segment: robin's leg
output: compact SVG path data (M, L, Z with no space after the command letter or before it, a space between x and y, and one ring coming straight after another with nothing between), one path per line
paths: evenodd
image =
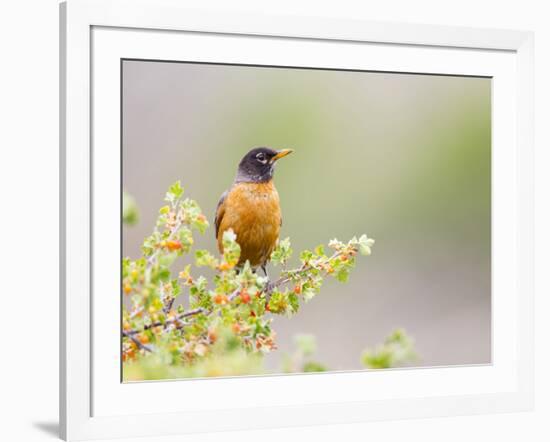
M264 273L267 278L266 288L265 290L268 301L275 287L274 283L272 283L269 277L269 275L267 271L266 264L262 264L261 267Z

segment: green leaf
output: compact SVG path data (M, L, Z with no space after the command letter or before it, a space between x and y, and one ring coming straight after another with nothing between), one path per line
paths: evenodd
M227 229L223 234L222 239L224 246L229 246L236 241L237 236L232 229Z
M288 304L287 300L285 296L282 292L275 291L271 296L268 304L271 312L275 314L281 314L286 312Z
M314 335L308 334L300 334L295 336L294 337L294 342L300 351L304 356L311 356L316 352L317 348L316 339Z
M303 366L302 371L305 372L323 372L327 371L327 367L317 362L311 361L307 361Z
M173 203L180 199L183 194L184 190L181 186L180 181L176 181L175 183L170 186L168 192L166 193L165 200L171 203Z
M159 269L157 274L157 278L162 281L165 282L169 280L171 275L170 272L171 271L167 268L164 267Z
M172 279L174 280L171 280L172 291L172 295L175 297L176 297L180 294L181 290L181 287L177 279Z
M123 223L131 226L136 224L139 219L139 212L134 198L126 192L123 192L122 199L122 217Z
M272 253L271 258L272 263L276 265L279 264L285 264L290 258L292 254L293 250L291 249L290 238L286 238L279 241L276 246Z
M240 255L241 249L239 245L236 241L237 237L233 230L229 229L223 233L222 241L223 247L223 258L225 262L232 268L238 263Z
M308 286L308 287L303 288L303 295L304 299L306 302L310 300L316 296L317 292L316 290L311 287Z
M344 284L348 280L350 272L350 268L348 267L342 267L336 274L336 278L339 282L343 282Z
M359 238L358 242L359 246L359 250L361 254L367 256L371 254L372 253L371 249L375 242L375 240L367 237L368 236L364 234Z
M161 266L166 267L170 267L179 255L175 252L171 252L169 253L164 253L159 255L158 258L158 262Z
M299 299L297 295L293 293L289 293L288 298L289 306L291 307L292 313L297 313L299 309L300 304L299 303Z
M308 250L305 250L300 253L300 259L303 263L307 263L308 262L313 258L313 254L312 252Z
M179 240L182 246L182 250L184 253L188 253L191 249L192 245L194 244L194 240L192 231L187 227L186 226L182 226L178 234L179 238Z
M376 369L389 368L402 365L416 358L416 353L414 349L414 341L409 337L405 331L401 329L397 329L388 336L381 345L377 346L374 350L365 350L362 355L361 359L363 364L368 367Z
M195 253L195 263L197 267L201 267L206 266L213 268L215 268L218 264L217 260L216 260L212 254L206 250L196 250Z

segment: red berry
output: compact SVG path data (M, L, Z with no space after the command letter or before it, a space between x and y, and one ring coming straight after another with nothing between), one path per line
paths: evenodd
M142 333L140 333L137 337L137 338L142 344L146 344L150 342L149 339L149 338L146 334Z
M181 249L182 247L181 243L178 241L173 241L171 240L166 242L166 247L171 251L173 251Z
M218 294L214 296L214 302L219 305L228 303L228 299L226 295L222 294Z
M226 271L231 269L231 265L225 262L222 262L218 267L220 271Z
M248 304L250 302L251 298L249 294L248 294L246 290L243 290L240 295L241 300L244 304Z
M215 343L217 339L217 334L215 330L209 330L208 333L208 339L213 343Z

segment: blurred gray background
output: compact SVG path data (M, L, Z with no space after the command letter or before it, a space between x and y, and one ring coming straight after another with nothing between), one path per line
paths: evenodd
M279 162L274 179L281 198L284 220L281 237L290 236L295 252L321 244L335 237L344 240L364 232L377 240L371 257L361 257L347 285L328 281L321 293L292 318L276 317L274 323L280 350L267 357L268 368L277 369L283 353L293 351L292 337L298 333L311 333L318 339L318 360L333 369L360 369L360 351L377 344L396 327L404 328L414 337L420 358L413 364L420 366L491 363L491 79L483 78L250 67L140 61L123 62L123 188L135 198L140 210L140 221L135 227L123 227L123 255L138 258L142 239L150 234L167 187L179 178L189 197L197 200L212 223L218 198L233 180L239 160L252 147L294 148L295 153ZM213 228L197 240L197 247L216 251Z

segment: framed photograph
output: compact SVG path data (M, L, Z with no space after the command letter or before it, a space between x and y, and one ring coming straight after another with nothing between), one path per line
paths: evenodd
M143 436L527 410L533 402L533 194L532 33L525 32L295 17L200 12L183 8L173 1L71 0L61 4L61 375L61 430L65 440Z

